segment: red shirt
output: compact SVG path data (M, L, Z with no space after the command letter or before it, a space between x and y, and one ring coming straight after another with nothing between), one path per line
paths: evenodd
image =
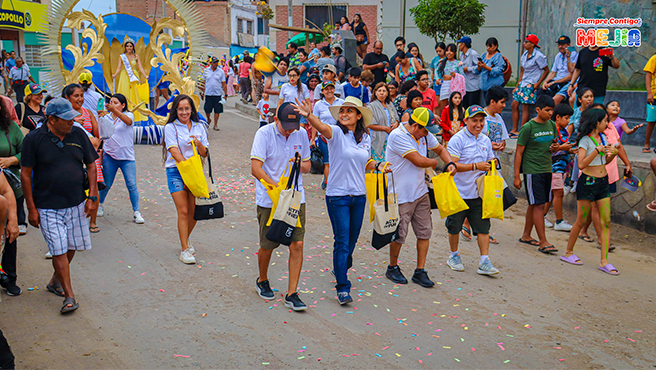
M435 92L432 88L428 88L424 93L420 91L423 97L422 106L428 109L432 112L434 112L434 109L439 106L439 102Z
M249 76L249 70L251 66L251 64L246 62L243 62L239 64L239 77L242 78L248 78Z

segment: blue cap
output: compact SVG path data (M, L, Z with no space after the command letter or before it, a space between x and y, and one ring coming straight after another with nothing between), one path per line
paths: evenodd
M81 115L82 114L74 110L70 102L64 98L60 97L51 100L48 104L46 108L46 115L58 117L64 120L71 120Z
M462 43L471 44L472 40L469 36L464 36L458 40L457 43Z

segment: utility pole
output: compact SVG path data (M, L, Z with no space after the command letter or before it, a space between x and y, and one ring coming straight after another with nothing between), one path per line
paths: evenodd
M289 27L293 27L293 20L292 16L293 6L292 4L293 0L288 0L288 25ZM293 37L293 33L292 31L288 31L288 39L290 39Z

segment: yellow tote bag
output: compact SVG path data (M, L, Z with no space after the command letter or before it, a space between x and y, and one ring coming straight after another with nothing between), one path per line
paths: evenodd
M184 183L193 195L197 197L209 198L209 191L203 169L201 158L192 139L192 147L193 155L184 161L177 163L177 167L180 173Z
M479 189L479 193L482 193L483 208L482 213L482 218L486 219L491 218L496 218L502 220L504 219L503 198L503 179L497 173L496 167L492 165L491 169L483 178L483 185L482 189Z
M378 176L385 176L383 167L383 173L377 173L374 171L365 174L366 195L369 206L370 214L370 223L374 221L375 215L375 211L374 207L377 199L376 194L376 185L378 182L379 192L381 195L384 191L382 181L387 180L385 179L381 181L377 181Z
M435 193L435 198L441 218L449 216L470 208L461 197L455 184L453 176L446 172L432 178L433 186L433 190Z

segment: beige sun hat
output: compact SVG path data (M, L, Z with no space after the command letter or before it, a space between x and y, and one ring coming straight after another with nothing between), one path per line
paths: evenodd
M329 107L331 113L334 119L339 122L339 112L341 107L345 106L354 107L362 114L365 127L368 127L372 122L372 112L368 107L364 106L361 100L352 96L348 96L344 101L343 105L335 105Z

